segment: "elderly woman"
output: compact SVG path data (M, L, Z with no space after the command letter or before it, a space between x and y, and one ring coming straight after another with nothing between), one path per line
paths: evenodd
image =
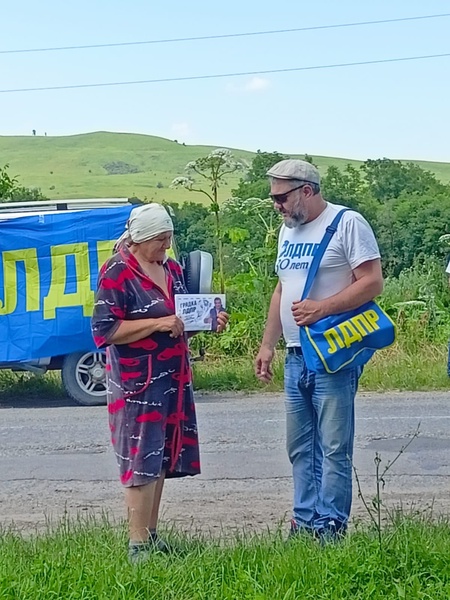
M125 490L129 518L130 560L136 562L147 557L152 550L169 551L169 547L157 534L158 513L165 478L200 474L198 438L187 340L182 321L174 314L174 294L187 293L180 265L166 256L166 251L172 244L173 224L167 212L160 204L150 204L134 209L127 224L127 230L116 245L117 253L104 264L100 271L92 324L94 340L98 347L107 347L108 408L112 442L120 471L120 478ZM229 316L222 313L219 320L218 332L225 328Z

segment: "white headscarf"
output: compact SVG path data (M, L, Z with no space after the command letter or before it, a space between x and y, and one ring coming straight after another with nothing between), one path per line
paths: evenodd
M117 247L123 242L128 242L141 243L156 237L161 234L167 232L173 232L173 222L165 208L161 205L156 203L151 203L133 209L127 222L126 229L115 245Z

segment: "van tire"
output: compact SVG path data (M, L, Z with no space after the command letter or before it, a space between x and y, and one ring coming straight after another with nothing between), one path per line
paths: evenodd
M106 405L106 390L105 353L98 351L92 352L78 352L67 355L63 361L61 372L63 385L67 395L80 405L87 406Z
M188 293L193 294L198 294L200 285L200 251L193 251L188 254L185 258L184 269L184 274L185 282Z
M185 284L189 294L207 293L207 294L211 293L211 289L213 269L213 262L212 255L208 253L198 250L190 252L184 259L184 274Z

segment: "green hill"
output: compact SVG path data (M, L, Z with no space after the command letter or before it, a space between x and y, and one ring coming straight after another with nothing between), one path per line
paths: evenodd
M181 202L187 199L203 201L204 195L192 194L182 190L173 190L168 187L175 176L182 175L186 163L211 151L215 147L186 145L162 138L146 135L121 133L97 132L86 134L56 137L44 136L0 136L0 166L9 163L10 174L18 176L21 185L40 188L43 194L50 198L127 197L135 196L160 201L164 200ZM450 181L450 163L412 161L436 174L443 181ZM348 159L314 156L315 162L323 173L330 164L343 168L348 162L357 166L361 162ZM229 185L221 190L222 199L227 198L240 177L236 176L229 179ZM233 150L236 157L251 161L253 153L240 150Z

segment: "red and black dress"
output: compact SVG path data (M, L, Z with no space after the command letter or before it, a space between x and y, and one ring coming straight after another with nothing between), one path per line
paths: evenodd
M110 339L123 320L166 317L175 313L174 294L187 293L179 264L169 258L164 265L168 280L169 297L144 273L135 257L124 247L104 264L100 272L92 322L92 331L97 347L107 347L107 400L112 442L119 467L121 483L127 487L144 485L159 477L164 469L167 478L200 474L198 437L191 374L186 335L172 339L168 333L157 332L146 338L129 344L110 344Z

